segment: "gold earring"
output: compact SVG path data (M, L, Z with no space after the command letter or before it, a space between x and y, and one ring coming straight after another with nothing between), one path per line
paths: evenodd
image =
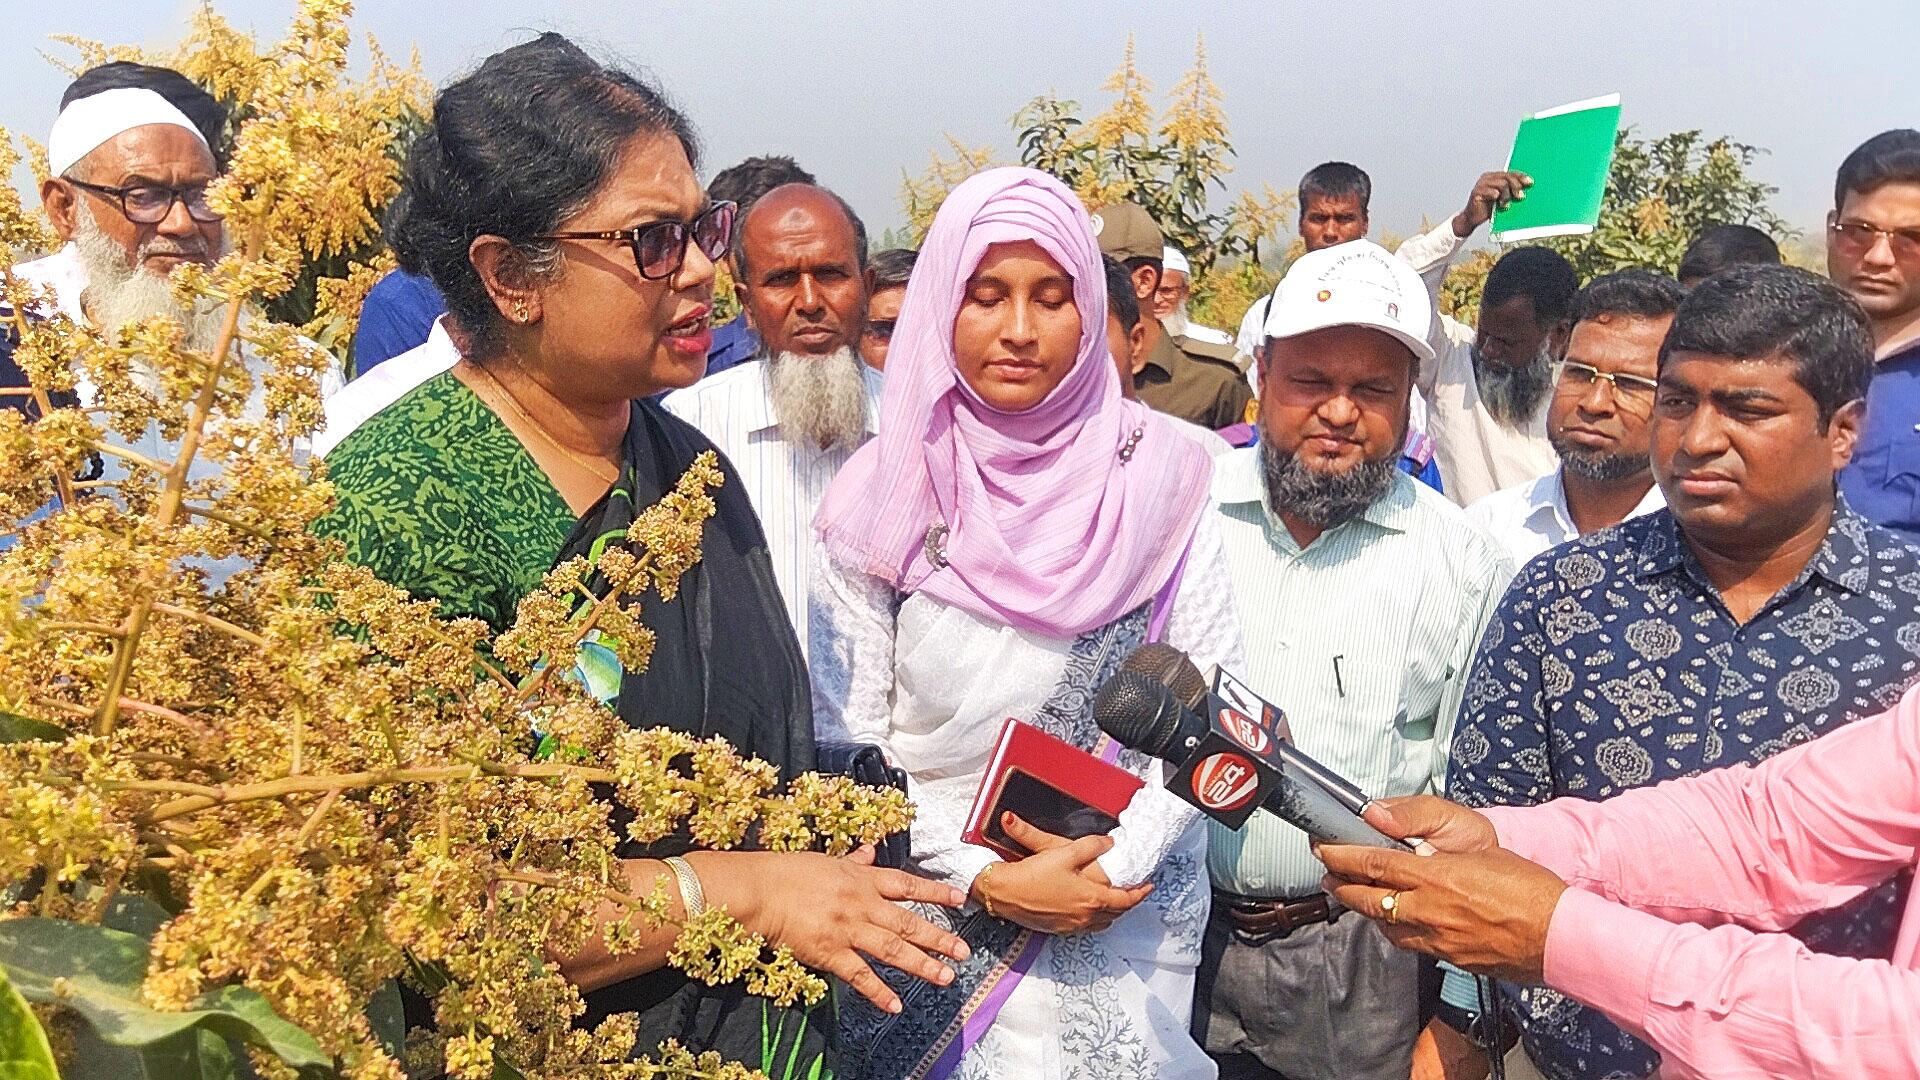
M529 321L530 317L530 310L528 304L524 301L518 301L515 306L514 315L516 321L523 324Z

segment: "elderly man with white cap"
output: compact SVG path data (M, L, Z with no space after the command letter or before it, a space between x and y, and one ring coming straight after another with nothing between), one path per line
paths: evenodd
M224 107L191 80L170 69L116 61L86 71L67 89L47 143L50 175L39 188L43 206L65 245L52 256L14 267L12 274L52 293L51 307L30 313L41 317L60 314L108 332L161 314L173 317L185 328L189 345L206 350L217 340L223 312L181 304L172 294L167 277L182 264L210 265L225 252L223 223L207 202L207 186L219 175L214 146L227 122ZM0 385L25 386L25 380L10 356L11 346L0 338ZM322 390L338 388L337 377Z
M1260 440L1217 460L1214 489L1234 590L1233 607L1247 645L1246 684L1285 711L1297 746L1376 797L1436 791L1445 777L1447 749L1475 646L1512 570L1504 550L1468 522L1463 511L1398 468L1418 365L1430 359L1428 293L1414 269L1370 241L1359 240L1309 253L1294 263L1276 291L1261 337ZM1256 816L1238 833L1214 825L1208 853L1215 900L1205 938L1195 1015L1196 1035L1221 1065L1221 1076L1317 1080L1405 1080L1418 1030L1417 963L1396 951L1372 924L1345 911L1321 890L1322 868L1301 832L1272 816Z

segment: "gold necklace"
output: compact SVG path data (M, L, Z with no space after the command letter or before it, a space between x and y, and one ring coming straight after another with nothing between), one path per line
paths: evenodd
M547 444L597 480L610 484L615 482L620 474L617 466L609 473L605 472L607 465L605 461L585 458L564 445L549 433L544 426L527 413L510 391L484 365L475 363L471 366L484 377L497 394L502 403L524 422Z

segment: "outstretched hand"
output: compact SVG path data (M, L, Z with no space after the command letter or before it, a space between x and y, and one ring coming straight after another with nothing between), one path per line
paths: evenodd
M946 985L955 976L936 956L964 960L970 952L965 942L901 906L903 900L957 907L966 900L960 890L897 870L872 867L873 851L869 846L843 858L816 853L696 852L687 856L701 876L710 904L723 905L747 928L762 934L772 943L789 947L800 963L831 973L886 1012L899 1013L902 1002L866 961L868 957L938 985Z
M1525 189L1533 183L1532 178L1523 173L1512 171L1494 171L1482 174L1475 183L1465 207L1453 220L1453 230L1456 236L1464 239L1490 220L1495 211L1525 197Z

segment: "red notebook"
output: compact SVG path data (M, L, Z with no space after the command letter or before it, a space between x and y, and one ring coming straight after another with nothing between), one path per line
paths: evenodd
M1033 854L1005 833L1001 816L1009 810L1043 831L1072 838L1106 833L1117 827L1119 816L1143 783L1137 776L1018 720L1006 720L972 806L961 838L966 842L986 847L1012 861Z

